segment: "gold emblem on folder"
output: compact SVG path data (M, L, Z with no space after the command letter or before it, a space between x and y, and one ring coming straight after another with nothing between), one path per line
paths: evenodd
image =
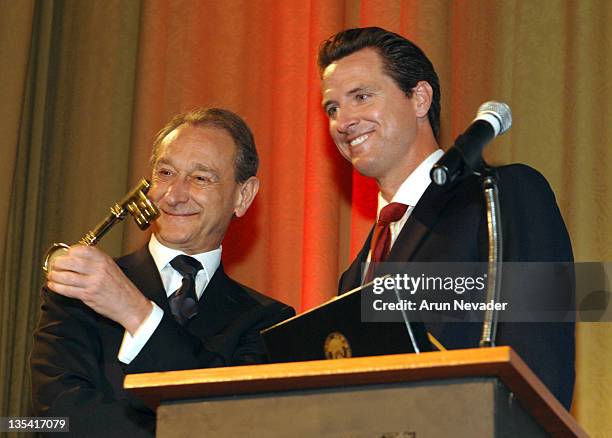
M325 357L329 359L348 358L352 356L351 348L349 342L343 334L339 332L331 332L327 337L324 343L324 347Z

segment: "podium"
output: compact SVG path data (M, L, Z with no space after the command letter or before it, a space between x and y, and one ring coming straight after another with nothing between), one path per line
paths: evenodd
M126 375L124 387L157 411L157 437L190 437L197 433L218 437L257 436L274 437L378 437L393 438L458 436L481 437L584 437L588 436L537 377L510 347L488 348L288 363Z

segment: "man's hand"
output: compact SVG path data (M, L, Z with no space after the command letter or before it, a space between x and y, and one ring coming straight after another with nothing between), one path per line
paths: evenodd
M152 309L152 304L123 273L112 258L96 248L80 245L74 245L66 253L55 258L47 277L47 288L64 296L78 299L99 314L115 321L133 334L150 313Z

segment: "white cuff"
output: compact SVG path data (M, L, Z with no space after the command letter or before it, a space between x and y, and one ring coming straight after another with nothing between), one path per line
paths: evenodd
M153 308L149 315L138 328L132 336L127 329L125 330L123 340L118 355L118 360L125 364L129 364L138 354L151 337L161 321L164 314L163 310L152 301L151 301Z

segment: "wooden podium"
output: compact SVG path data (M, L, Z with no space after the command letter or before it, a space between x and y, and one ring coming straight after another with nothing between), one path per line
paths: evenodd
M508 347L488 348L330 360L127 375L124 387L157 411L157 437L190 437L196 434L218 437L383 437L387 438L430 437L529 437L533 436L582 437L588 436L514 351Z

